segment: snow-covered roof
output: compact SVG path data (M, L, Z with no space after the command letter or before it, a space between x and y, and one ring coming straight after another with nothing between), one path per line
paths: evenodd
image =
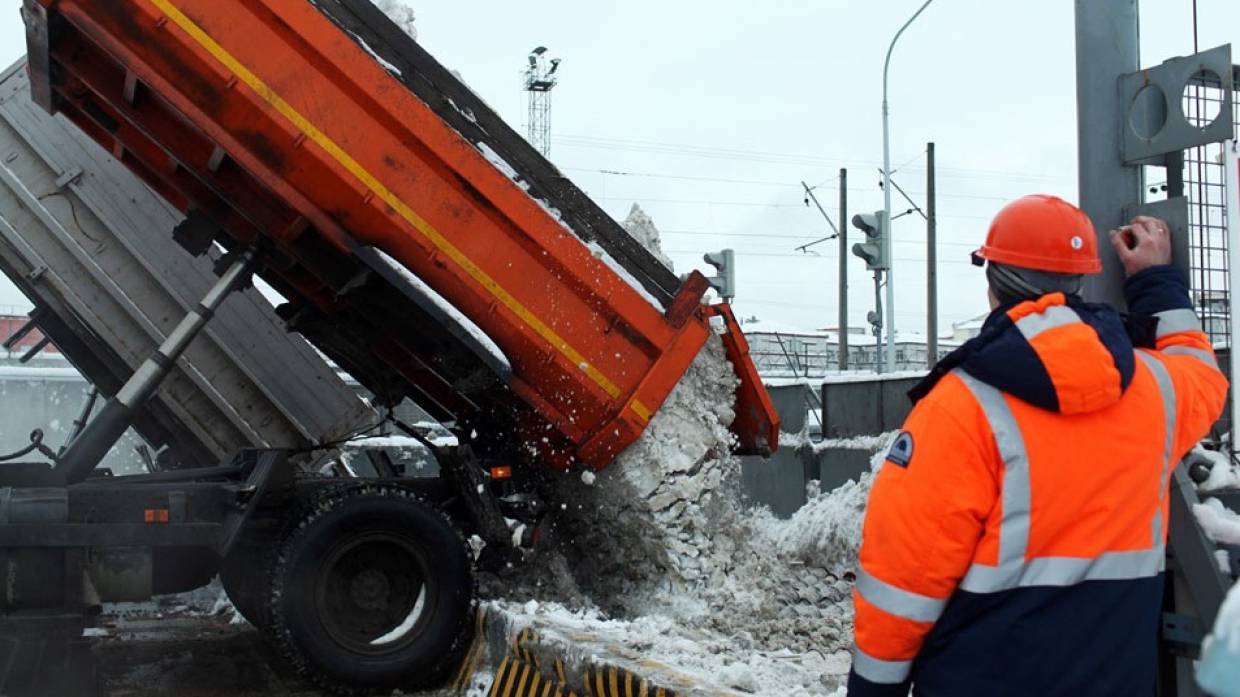
M989 314L986 313L967 320L953 323L952 328L960 330L980 330Z
M839 332L818 329L814 329L767 320L756 320L742 323L741 328L746 335L761 334L774 334L794 336L835 337Z

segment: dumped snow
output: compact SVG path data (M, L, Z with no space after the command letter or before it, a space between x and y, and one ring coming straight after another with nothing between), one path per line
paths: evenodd
M1218 498L1210 498L1201 503L1193 505L1193 512L1201 528L1211 540L1223 544L1240 545L1240 514L1226 508Z
M563 476L554 497L564 504L525 577L535 579L533 588L508 580L489 589L505 612L529 615L540 622L540 632L578 629L606 637L603 645L640 647L642 655L698 676L708 684L765 695L830 694L848 669L847 651L853 637L851 591L865 503L873 473L813 499L790 520L779 520L766 509L746 510L739 500L740 460L731 453L736 377L717 337L712 337L638 440L586 485L579 476ZM537 612L522 613L529 599L540 600ZM866 441L863 445L880 449L890 437Z
M627 218L621 224L625 231L636 240L670 270L674 270L674 264L670 257L662 250L660 233L652 219L638 204L634 203Z
M812 568L822 568L839 575L852 572L855 568L865 510L872 482L883 462L886 450L893 436L894 432L873 441L875 453L871 461L871 472L862 474L858 481L849 481L829 493L815 495L787 521L774 521L769 528L769 533L780 554L789 559L797 560Z
M416 41L418 37L415 21L415 14L412 8L402 0L373 0L376 7L383 12L403 31Z

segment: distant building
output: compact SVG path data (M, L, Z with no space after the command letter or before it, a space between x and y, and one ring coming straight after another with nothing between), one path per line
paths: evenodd
M5 351L0 351L0 361L9 362L16 362L30 351L44 342L44 336L38 328L32 328L29 332L16 341ZM19 331L30 321L30 317L10 310L7 314L0 314L0 342L4 342ZM63 361L63 356L55 345L48 342L31 358L44 360Z
M977 336L980 332L989 313L984 313L968 320L952 323L952 329L951 340L958 343L962 343Z

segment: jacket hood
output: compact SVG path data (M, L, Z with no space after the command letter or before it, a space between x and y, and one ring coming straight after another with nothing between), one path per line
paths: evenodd
M1092 412L1108 407L1120 399L1131 383L1136 361L1133 343L1118 312L1109 306L1087 303L1075 297L1053 292L1038 299L998 308L987 319L980 334L959 349L951 362L974 377L1035 406L1065 414Z

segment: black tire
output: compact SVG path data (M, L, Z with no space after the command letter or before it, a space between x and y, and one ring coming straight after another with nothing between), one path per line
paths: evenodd
M280 656L299 674L326 689L343 695L432 687L452 673L472 636L474 607L474 578L471 559L461 535L444 515L403 488L372 484L352 484L328 488L315 495L307 512L281 543L271 568L265 630Z
M260 629L266 626L265 607L266 585L270 578L268 569L271 556L270 545L265 551L244 538L224 560L220 568L220 582L236 610L253 626Z

